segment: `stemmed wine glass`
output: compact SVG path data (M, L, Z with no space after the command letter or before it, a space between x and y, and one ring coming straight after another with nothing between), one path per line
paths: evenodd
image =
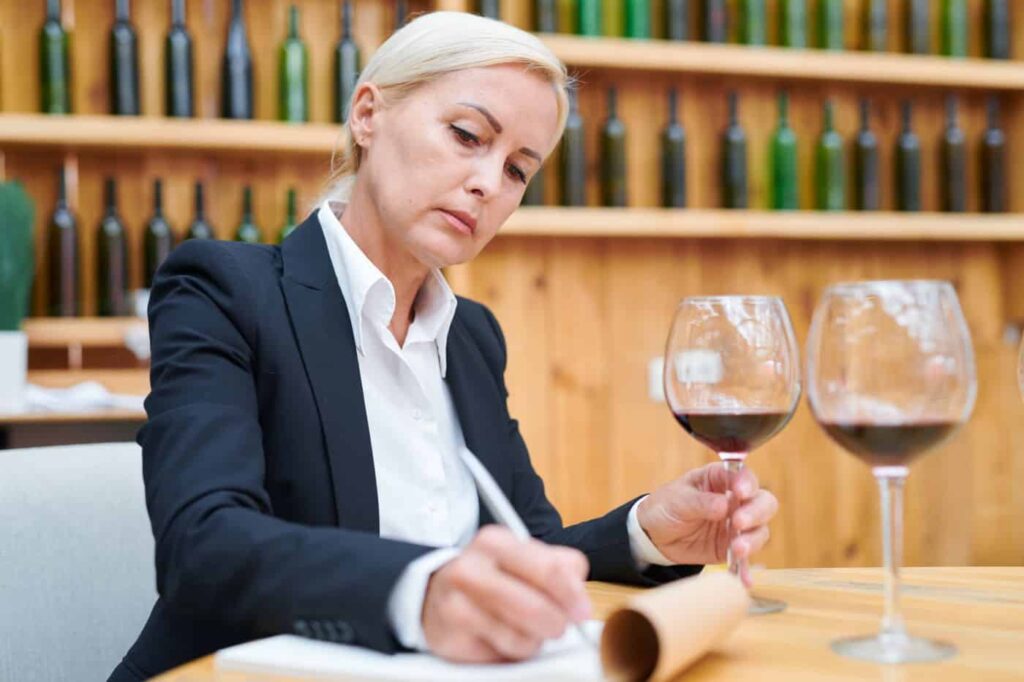
M808 343L808 385L810 405L817 421L839 445L871 466L880 488L885 572L885 611L879 634L833 641L832 649L843 656L880 663L937 661L955 655L956 649L950 644L909 636L899 609L899 572L902 550L902 493L911 460L948 438L969 417L976 399L976 374L971 339L953 286L944 281L878 281L835 285L826 290L815 311Z
M692 436L718 454L729 473L730 485L743 466L747 454L779 432L790 420L800 397L800 370L799 353L788 311L780 298L764 296L687 297L679 305L672 324L665 353L664 384L667 403L679 424ZM752 597L750 613L759 614L783 611L785 602ZM727 559L730 572L740 573L740 563L732 554L731 541ZM735 537L726 520L730 539Z

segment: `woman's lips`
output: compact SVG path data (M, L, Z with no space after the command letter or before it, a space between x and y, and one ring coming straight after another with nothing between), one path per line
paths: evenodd
M475 232L476 222L472 217L467 214L460 212L452 212L442 209L439 210L445 217L448 222L457 230L465 234L472 236Z

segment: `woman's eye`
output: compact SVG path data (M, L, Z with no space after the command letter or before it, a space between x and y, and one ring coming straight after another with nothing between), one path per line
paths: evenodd
M471 133L455 125L450 125L450 127L457 137L464 143L476 143L479 141L477 137Z
M524 172L519 168L514 165L510 164L508 166L510 174L517 178L521 182L526 185L526 176Z

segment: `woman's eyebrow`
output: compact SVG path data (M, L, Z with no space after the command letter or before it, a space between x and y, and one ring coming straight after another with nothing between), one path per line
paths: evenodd
M494 131L499 134L503 131L503 127L495 117L484 107L475 103L465 102L459 102L458 104L478 111L488 122ZM527 147L519 148L519 152L531 157L535 159L538 163L542 162L542 158L539 153Z

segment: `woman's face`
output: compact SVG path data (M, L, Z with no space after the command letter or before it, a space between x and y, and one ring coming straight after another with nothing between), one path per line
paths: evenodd
M423 85L398 102L381 108L379 94L372 85L356 93L350 119L353 135L364 151L359 176L374 204L389 238L402 245L412 256L428 267L442 267L470 260L480 252L519 204L526 186L557 142L557 99L551 84L515 64L456 71Z

